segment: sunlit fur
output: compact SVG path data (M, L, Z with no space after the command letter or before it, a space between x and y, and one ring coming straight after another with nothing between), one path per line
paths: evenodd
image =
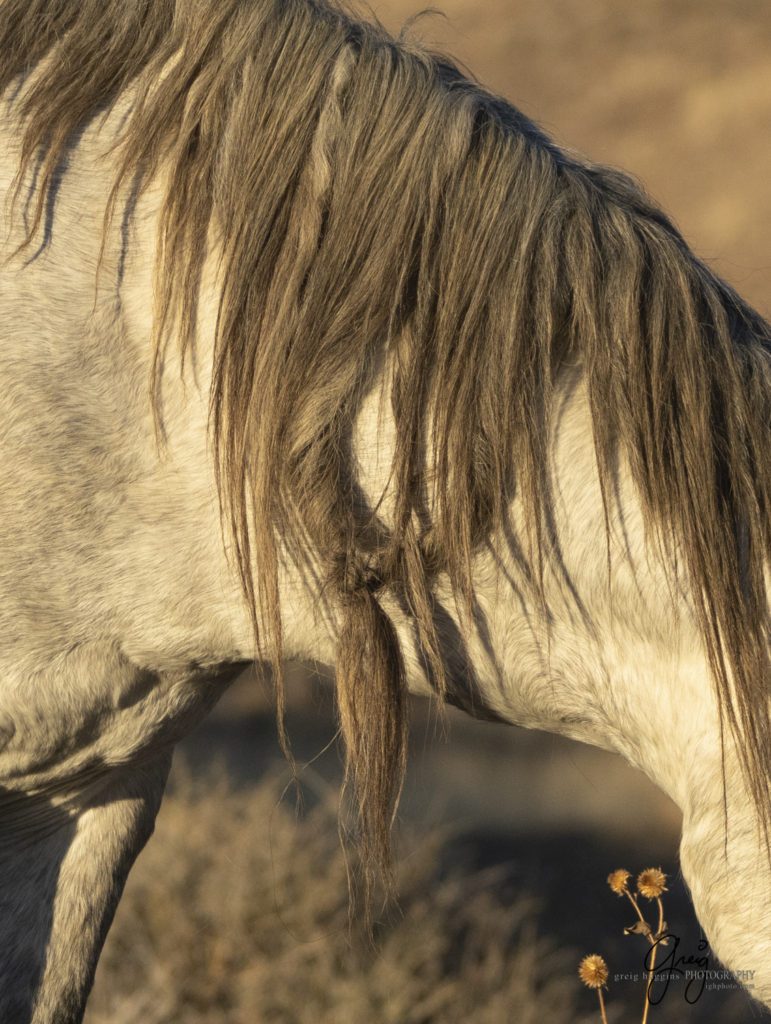
M185 476L185 458L207 460L216 479L225 538L261 655L279 664L285 651L333 662L349 777L360 803L365 856L387 868L390 820L404 768L405 690L425 688L483 714L566 732L621 750L672 792L701 838L683 849L695 897L731 960L742 926L721 923L704 876L744 831L754 844L769 825L768 606L764 572L771 528L769 326L692 255L668 220L627 177L563 154L517 110L468 81L449 63L326 6L301 0L83 0L0 0L0 90L6 95L4 133L20 145L4 159L10 221L7 280L17 291L0 314L3 344L31 335L18 296L37 304L57 360L55 319L46 319L58 273L74 276L61 317L80 320L92 341L109 336L103 366L65 369L97 376L107 432L146 444L146 473ZM659 709L676 697L696 701L701 717L696 745L710 778L710 811L699 817L671 767L654 766L667 726L653 713L645 728L627 707L632 691ZM205 425L178 384L188 370L207 383L212 451L206 451ZM94 528L90 503L62 542L69 564ZM243 641L218 645L212 638L207 665L254 656ZM298 610L310 600L318 621L309 631L307 648L296 641ZM74 470L90 481L103 468L97 455ZM89 215L68 199L68 187L89 195ZM613 681L601 694L580 687L601 676ZM146 479L134 466L104 479ZM130 379L135 390L126 410L117 396ZM212 578L229 579L211 547ZM737 859L762 874L762 854ZM131 661L160 672L150 656ZM731 821L744 801L750 816Z

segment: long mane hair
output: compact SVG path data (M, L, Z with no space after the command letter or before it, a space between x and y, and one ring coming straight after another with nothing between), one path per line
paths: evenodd
M47 58L45 73L30 78L15 108L23 136L20 175L35 167L37 192L28 240L40 230L48 195L82 128L128 93L132 99L115 150L116 175L107 218L132 182L141 190L162 173L166 191L158 231L155 401L168 339L192 347L201 274L213 241L222 268L211 407L221 502L261 651L278 662L282 653L278 569L287 552L313 572L338 621L337 693L349 774L362 810L362 843L370 861L387 865L390 823L404 765L405 685L402 652L378 596L386 591L411 612L426 669L441 695L446 687L431 594L438 573L446 573L461 609L473 609L471 563L478 546L505 525L515 488L526 510L536 592L549 551L549 424L554 384L565 361L580 364L586 384L607 518L615 458L624 454L650 530L685 574L721 708L721 722L737 736L751 793L768 836L771 768L769 706L769 616L764 573L771 535L769 325L693 255L666 216L625 176L564 154L515 108L471 82L451 64L319 0L0 0L0 90L5 91ZM357 484L351 432L364 395L386 372L397 434L390 481L395 506L388 520L367 504Z

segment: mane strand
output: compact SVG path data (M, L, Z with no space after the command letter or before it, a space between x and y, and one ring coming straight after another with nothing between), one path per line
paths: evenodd
M200 274L213 248L222 265L211 410L221 499L259 649L281 661L278 566L288 556L317 577L340 630L336 685L349 775L359 801L367 862L387 867L391 816L404 770L405 692L403 653L378 595L387 593L413 612L424 663L441 696L448 690L436 629L435 580L446 573L466 624L473 618L472 559L482 543L506 528L513 494L521 495L535 595L544 601L544 563L556 554L550 527L548 436L553 385L566 362L580 363L586 381L607 524L617 457L627 459L652 538L686 576L724 723L737 740L747 781L768 838L770 814L769 616L764 573L771 540L769 325L692 255L671 223L631 180L567 156L516 110L464 78L454 66L316 1L275 0L190 3L179 0L0 0L0 90L31 75L17 114L25 130L20 175L42 159L33 237L58 163L85 122L126 94L132 103L118 140L114 205L125 182L138 175L143 187L165 174L166 194L160 222L153 395L157 404L165 341L175 333L184 351L193 345ZM364 502L356 481L352 426L365 394L388 371L396 429L390 520Z

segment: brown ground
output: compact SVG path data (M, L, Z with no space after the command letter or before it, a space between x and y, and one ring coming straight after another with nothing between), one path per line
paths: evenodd
M603 885L606 872L625 863L633 871L655 863L676 874L678 811L641 776L610 755L549 737L474 723L452 714L448 743L438 739L425 706L417 704L404 816L407 835L445 834L412 860L412 878L403 897L404 920L385 933L385 958L376 963L352 955L335 939L311 941L320 929L338 928L345 897L330 822L298 825L292 852L293 824L272 808L277 798L255 781L279 760L271 709L248 680L239 684L210 721L185 746L186 756L204 778L215 761L223 760L241 795L181 793L178 777L159 821L159 834L138 863L98 975L89 1024L243 1024L255 1022L358 1024L452 1023L485 1024L598 1020L593 999L570 977L579 956L597 951L611 959L611 971L635 969L640 956L619 933L628 921ZM441 0L449 20L429 16L412 31L465 62L482 82L517 104L563 144L633 173L672 215L694 249L768 316L771 312L771 10L765 0ZM759 1019L740 995L707 993L690 1007L678 992L651 1012L650 1023L737 1024ZM317 756L334 733L324 691L301 680L295 688L289 727L300 759ZM611 984L611 1022L639 1020L640 984ZM327 751L307 772L311 806L339 771L336 755ZM538 932L571 951L565 956L544 950L521 925L523 892L536 899ZM306 913L286 924L286 908L272 906L286 881L282 856L299 865L291 890ZM667 911L670 925L697 939L682 885L674 881ZM393 32L417 9L413 0L373 1L373 10ZM482 888L470 873L458 884L446 880L459 865L467 871L494 869ZM458 926L450 953L442 942Z

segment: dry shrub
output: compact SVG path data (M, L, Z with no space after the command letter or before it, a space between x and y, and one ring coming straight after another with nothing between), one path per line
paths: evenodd
M195 782L183 773L183 780L166 799L154 838L136 865L107 943L86 1018L87 1024L188 1024L278 1022L289 1024L430 1024L487 1024L576 1021L573 1009L576 988L568 962L536 933L532 903L524 897L507 898L494 872L439 876L441 837L435 829L421 838L401 831L397 864L400 909L381 915L374 947L349 925L346 865L337 839L337 797L319 784L310 809L297 817L292 799L280 800L282 788L276 777L236 792L224 780Z

